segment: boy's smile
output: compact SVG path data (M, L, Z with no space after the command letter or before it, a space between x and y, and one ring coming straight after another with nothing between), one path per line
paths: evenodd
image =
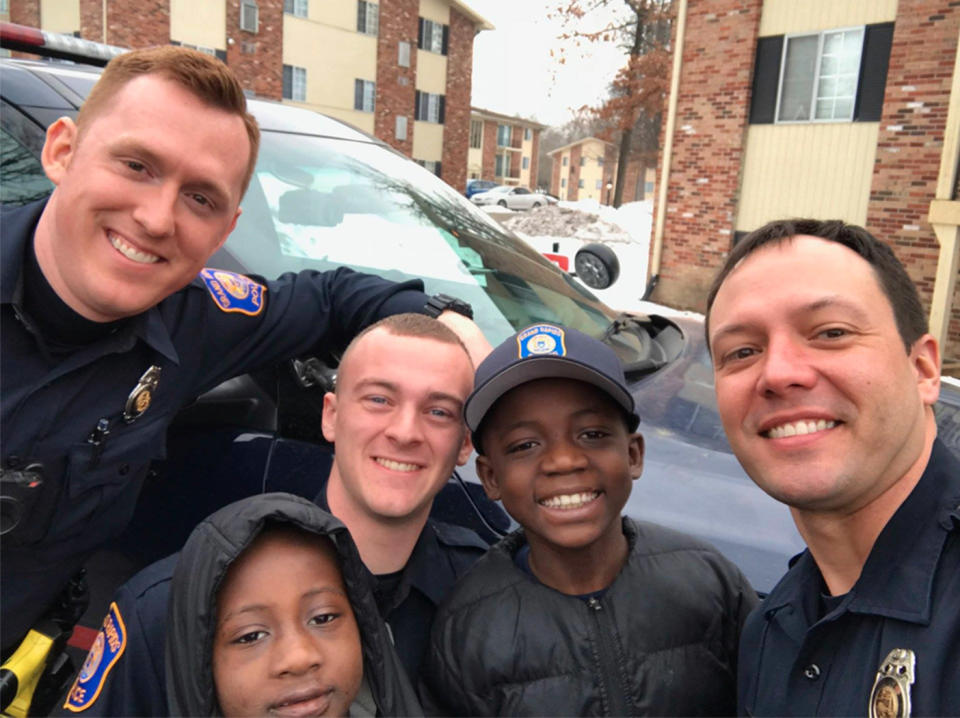
M477 459L477 469L490 498L501 499L507 511L524 527L531 550L531 564L549 571L548 556L560 559L573 553L599 556L603 560L626 555L620 513L630 493L631 482L641 474L643 449L642 437L628 433L622 410L602 391L586 383L569 379L542 379L526 383L503 395L487 416L482 429L484 454Z

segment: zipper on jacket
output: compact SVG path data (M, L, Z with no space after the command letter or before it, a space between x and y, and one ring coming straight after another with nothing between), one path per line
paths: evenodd
M612 620L600 601L595 597L591 597L586 603L593 617L596 630L596 641L599 664L599 676L607 698L607 715L614 716L626 716L631 715L629 703L620 678L621 670L614 647L614 638L615 632L612 625Z

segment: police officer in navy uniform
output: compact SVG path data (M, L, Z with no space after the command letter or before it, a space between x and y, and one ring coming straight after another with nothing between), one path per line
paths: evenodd
M0 374L2 397L2 623L0 632L5 657L50 605L88 556L126 526L150 462L164 457L166 428L179 408L225 379L316 348L339 349L362 327L394 312L427 311L421 282L394 283L348 270L283 276L272 282L202 267L223 243L239 218L239 205L255 163L260 134L235 77L220 61L184 48L166 47L124 53L109 64L76 119L62 118L50 125L42 155L43 168L56 187L49 199L5 214L2 219L2 362ZM437 312L481 355L488 345L472 321L451 311Z
M346 523L372 578L379 611L389 627L398 654L412 682L416 685L436 608L456 582L486 550L487 544L470 529L429 518L433 501L456 465L465 463L472 447L460 412L473 384L473 366L455 334L439 322L421 315L400 314L386 318L361 333L343 354L336 393L326 395L322 430L335 444L334 463L314 501ZM119 589L101 632L121 624L124 628L122 649L116 662L85 680L83 671L65 700L65 710L94 716L166 715L164 651L168 594L177 556L172 556L144 569Z
M748 620L741 637L739 668L739 710L746 715L908 716L960 714L960 462L938 438L933 408L941 386L938 342L930 335L917 290L890 248L862 229L838 221L794 220L773 222L738 242L713 286L708 303L708 340L714 363L718 409L733 450L753 480L773 497L787 504L809 549L793 559L788 572Z

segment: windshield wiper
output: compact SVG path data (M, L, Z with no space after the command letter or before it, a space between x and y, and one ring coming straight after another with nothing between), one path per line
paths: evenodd
M624 363L624 370L626 374L637 373L648 373L656 370L668 363L666 353L661 345L655 341L650 331L651 321L645 316L637 316L625 312L620 314L608 325L600 339L604 343L613 345L613 338L619 334L628 333L632 336L636 337L640 345L637 351L638 358L632 361Z

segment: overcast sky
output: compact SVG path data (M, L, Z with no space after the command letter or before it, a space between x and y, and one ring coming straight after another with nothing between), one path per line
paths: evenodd
M625 52L611 43L585 44L578 48L557 38L565 29L560 21L547 19L547 12L560 5L560 0L463 0L495 26L495 30L482 32L475 37L472 85L472 104L477 107L506 114L532 118L547 125L561 125L570 118L571 110L581 106L598 104L606 95L608 87L618 69L625 64ZM561 65L549 52L557 50L566 46L567 63ZM608 21L612 13L600 11L589 20L590 24Z

